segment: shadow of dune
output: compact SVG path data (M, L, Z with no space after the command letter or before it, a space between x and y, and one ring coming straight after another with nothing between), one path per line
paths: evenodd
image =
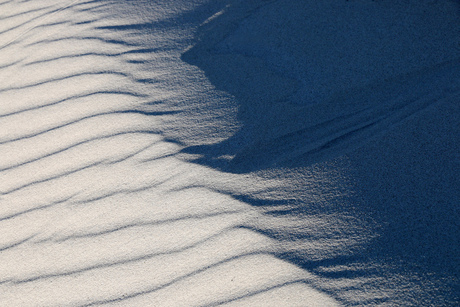
M276 54L286 50L276 50L271 37L267 38L268 47L259 46L259 32L250 21L250 16L257 18L271 11L268 7L263 13L258 13L271 5L270 1L257 1L247 4L237 0L226 2L226 8L202 25L197 35L197 42L181 56L184 61L200 68L217 89L231 94L236 101L241 129L229 139L214 145L199 145L185 148L184 152L203 156L195 161L228 171L243 173L273 167L291 166L299 159L302 166L324 161L354 150L376 136L380 136L397 124L425 109L442 97L458 90L458 78L447 78L459 69L459 59L446 56L446 61L418 67L412 70L391 74L382 69L383 77L366 80L365 85L350 86L338 91L331 85L332 96L322 101L299 100L299 92L306 91L301 85L302 81L292 76L269 57L274 52L281 63L291 55ZM244 48L237 45L244 35L257 40L252 47L248 41ZM269 21L260 21L259 28L264 29L272 26ZM308 37L309 32L307 28L302 33L294 33L292 40L297 36ZM274 49L252 55L257 47ZM380 51L370 50L374 57L378 58ZM345 57L355 49L351 48L341 55ZM244 28L248 23L251 27L252 32ZM298 0L294 6L302 6ZM277 40L280 45L284 43L282 39ZM232 157L229 161L220 157Z
M315 215L319 212L354 216L358 219L372 221L370 240L348 256L347 245L339 254L324 255L325 260L317 261L301 251L277 255L323 277L332 284L342 279L379 278L399 274L393 281L381 281L369 284L369 289L392 288L394 283L420 289L418 298L409 297L397 290L392 298L377 298L360 301L357 305L388 303L419 305L429 304L451 306L459 302L459 241L458 176L453 175L460 171L459 114L460 80L457 72L460 68L458 54L448 38L437 39L439 53L430 57L422 52L409 52L412 33L394 38L392 32L368 21L369 30L350 28L348 34L334 18L362 27L368 27L352 11L365 8L372 14L380 10L393 10L380 3L362 4L334 3L330 18L318 11L319 17L313 15L316 5L299 1L246 1L230 0L199 28L195 43L182 56L182 60L201 69L216 89L231 94L238 110L237 116L242 128L233 136L218 143L185 147L182 152L199 156L193 162L235 173L281 173L280 178L299 172L313 173L312 178L300 179L295 184L327 194L329 187L320 181L321 169L336 169L344 172L335 184L339 186L351 180L350 190L328 199L329 205L313 204L301 199L309 192L292 192L293 200L268 201L236 197L275 216ZM311 73L328 75L340 58L352 64L339 64L351 70L346 72L349 79L344 81L331 73L330 78L318 76L330 82L327 94L321 92L322 83L311 78L312 85L299 77L310 78L309 72L321 65L322 70ZM336 37L335 32L348 35L354 45L337 46L337 51L322 49L322 45L332 48L339 43L330 40L326 34ZM355 54L369 57L375 64L372 78ZM297 234L286 231L283 236L307 245L309 233ZM310 51L313 47L330 52L331 63L324 62L320 55ZM372 36L366 36L365 31L388 40L388 46L374 45ZM430 16L435 26L445 30L449 27L437 14ZM344 267L343 271L325 272L325 268ZM265 235L280 240L278 235L259 229ZM418 44L431 48L432 41L426 39ZM432 30L409 28L417 34ZM362 270L353 270L355 263L361 264ZM458 43L450 30L446 35ZM351 298L343 298L348 304L353 305ZM324 36L316 41L316 31ZM398 69L391 68L396 62L401 64ZM312 53L319 58L305 59ZM401 53L406 57L405 62L400 59ZM293 23L301 20L301 27ZM414 14L427 15L416 10ZM398 49L400 44L408 50Z

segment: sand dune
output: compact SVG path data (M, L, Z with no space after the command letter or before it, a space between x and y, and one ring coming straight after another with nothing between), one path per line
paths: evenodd
M1 223L2 231L0 249L1 290L0 301L3 306L88 306L109 304L135 306L186 306L232 302L247 298L259 303L283 293L287 304L299 305L312 298L311 305L324 304L335 305L334 300L309 286L310 274L294 265L273 256L277 248L276 242L252 229L252 221L261 215L249 205L236 200L220 189L238 189L224 184L228 180L259 189L264 188L253 179L230 176L179 160L175 156L182 146L166 141L161 134L161 123L174 117L174 110L168 111L148 105L150 101L180 94L150 85L174 76L161 76L168 71L146 72L151 81L140 75L136 64L129 63L142 57L143 49L135 44L114 39L110 30L98 30L96 26L112 23L98 11L99 2L63 1L3 2L2 41L11 40L2 46L1 97ZM154 56L165 57L169 56L160 52Z
M393 5L376 1L183 1L133 1L13 0L0 2L0 306L325 306L348 305L455 306L458 302L458 217L460 153L459 117L460 79L458 2L410 1Z

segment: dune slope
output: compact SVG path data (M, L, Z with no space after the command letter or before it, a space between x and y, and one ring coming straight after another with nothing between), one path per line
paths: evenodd
M0 306L338 306L400 305L405 306L454 306L459 303L459 244L460 88L460 7L457 1L374 1L228 0L116 1L101 0L0 0Z

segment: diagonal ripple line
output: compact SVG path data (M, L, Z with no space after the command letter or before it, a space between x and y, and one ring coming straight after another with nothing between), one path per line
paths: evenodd
M50 14L48 14L40 20L38 24L34 25L31 26L27 28L15 37L0 46L0 50L5 48L7 47L20 38L41 24L50 18L64 10L65 10L72 6L78 2L82 1L80 0L76 0L66 5L63 5L61 8L54 12Z

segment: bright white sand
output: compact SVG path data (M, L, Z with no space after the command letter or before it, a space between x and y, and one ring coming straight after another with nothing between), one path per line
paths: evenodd
M455 306L458 302L460 166L460 7L458 1L367 1L243 0L149 1L0 0L0 306L325 306L348 305Z

